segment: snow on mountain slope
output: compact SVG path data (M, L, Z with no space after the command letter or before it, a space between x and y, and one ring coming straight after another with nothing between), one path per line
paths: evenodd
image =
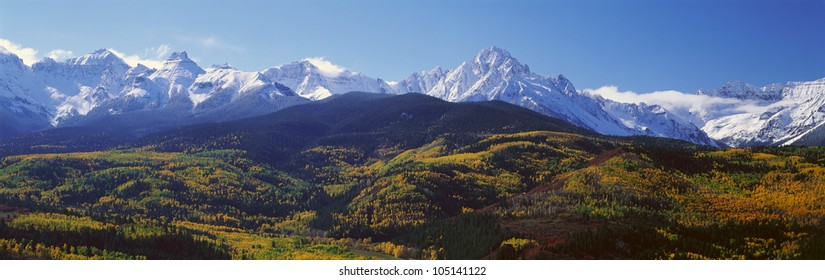
M642 135L680 139L700 144L714 146L722 146L712 139L705 133L700 130L692 123L678 115L671 112L658 105L637 104L621 103L601 98L597 96L596 99L602 103L602 108L615 118L620 120L624 125L642 133Z
M818 143L823 144L825 137L821 137L825 121L825 78L814 81L778 83L758 87L739 81L727 82L718 89L700 90L693 94L670 91L664 91L642 94L629 92L619 93L615 87L608 89L603 88L596 90L603 96L628 102L656 104L668 109L673 116L698 125L709 137L730 146L739 147L761 145L789 145Z
M51 99L45 103L51 105L57 103L55 116L52 120L52 124L57 124L69 118L87 114L90 110L119 93L123 85L123 76L130 68L122 59L108 49L100 49L88 54L61 62L46 58L32 65L33 74L46 85L46 91L50 93Z
M825 123L820 123L819 125L805 133L788 141L789 145L815 146L825 146Z
M496 99L497 95L505 91L512 93L518 90L518 80L534 78L539 78L531 74L527 65L522 65L505 50L491 46L477 54L472 61L464 62L455 69L450 71L443 80L429 91L429 95L450 101L475 101Z
M171 55L158 70L149 69L141 65L131 69L127 72L124 80L126 84L120 94L91 111L85 119L73 122L72 125L81 125L97 122L104 122L108 115L118 115L118 119L128 119L128 115L141 116L148 112L154 112L153 119L166 119L165 123L144 125L162 127L180 123L194 123L206 121L222 121L274 112L282 108L305 102L305 99L298 97L288 87L272 82L260 73L254 72L243 72L226 65L203 69L190 59L186 52L176 52Z
M192 108L192 103L188 89L197 77L206 72L189 58L186 52L175 52L165 61L160 69L153 70L141 65L129 70L125 75L126 84L116 98L100 106L97 113L121 114L131 112L157 109L168 106L177 106L185 108Z
M123 75L130 67L119 57L111 51L107 49L100 49L91 53L78 57L69 59L63 62L58 62L50 58L46 58L32 65L32 69L35 75L41 77L45 83L60 88L58 89L64 90L66 95L75 95L72 93L77 93L78 85L92 86L99 83L104 72L109 71L115 74L111 77L116 78Z
M194 112L199 113L247 98L254 100L275 104L277 99L284 97L293 97L297 96L292 90L281 84L270 81L267 77L257 72L243 72L226 64L211 68L204 74L198 77L189 88L190 99L194 102Z
M115 98L99 105L96 111L102 111L106 114L121 114L135 111L157 109L164 105L168 98L168 90L159 85L151 78L158 70L150 69L144 65L138 64L137 66L127 71L124 77L124 86Z
M18 98L31 99L33 102L36 98L36 88L40 86L31 74L28 68L18 56L8 51L0 45L0 97L11 98L11 99Z
M725 94L746 101L752 99L757 99L761 101L748 112L721 116L707 121L703 129L713 138L724 142L732 146L768 145L785 145L794 144L798 139L825 122L825 78L814 81L806 82L790 82L786 84L774 84L764 87L758 88L748 85L744 87L739 87ZM697 94L705 94L701 91Z
M49 117L52 125L80 125L109 117L135 113L152 114L155 120L178 119L224 120L272 112L281 108L352 91L398 94L418 92L453 102L500 100L534 110L607 135L643 135L676 138L702 144L717 145L708 136L734 146L761 144L789 144L822 124L825 104L822 81L799 83L775 84L759 88L740 82L730 82L718 89L698 92L701 96L725 101L682 108L651 105L640 102L633 104L621 103L576 90L571 81L562 76L546 77L532 73L527 65L520 63L504 49L492 47L483 50L470 60L451 70L439 68L415 73L398 82L387 82L345 69L320 58L312 58L267 69L262 72L244 72L225 65L204 69L189 58L186 52L173 53L160 69L150 69L142 65L132 68L110 50L102 49L61 63L47 58L27 68L13 53L2 52L0 75L0 95L5 115L23 114L34 123Z
M412 73L412 74L399 82L388 82L392 92L397 94L412 93L427 93L431 90L446 76L448 72L440 68L442 67L437 67L431 70Z
M360 91L378 93L393 93L389 84L380 79L375 79L359 73L350 71L334 65L323 59L316 58L314 59L307 59L300 61L278 66L264 70L262 74L271 80L284 85L292 89L297 95L313 100L320 100L331 96L334 94L341 94L353 91Z
M49 127L49 119L52 112L40 101L49 99L42 90L41 84L37 82L31 74L30 70L19 57L0 46L0 139L38 130Z
M497 47L491 47L483 50L471 60L446 73L441 72L440 68L422 73L415 73L398 84L409 85L406 89L428 89L425 94L453 102L464 102L494 100L499 100L518 105L548 115L562 119L574 124L603 134L620 136L641 135L675 138L706 145L717 145L707 135L692 124L679 118L673 117L664 109L660 107L618 103L613 101L598 98L578 92L570 81L563 76L553 77L544 77L530 72L529 66L520 63L505 50ZM435 77L441 77L437 82L432 82Z
M696 94L728 98L733 98L746 100L775 101L782 99L782 91L785 86L781 84L774 84L759 88L754 87L754 86L741 81L731 81L726 83L718 89L707 91L699 90Z
M108 94L115 94L121 85L121 80L123 76L130 67L119 57L108 49L101 49L80 57L69 59L63 62L58 62L49 58L44 59L32 65L33 74L49 87L54 99L61 102L60 97L68 98L80 94L92 94L98 86L103 87Z
M189 95L188 89L194 82L197 77L207 72L189 58L187 52L173 52L167 60L163 62L163 66L148 77L155 85L163 91L158 97L152 96L160 102L159 106L176 106L191 107L193 103ZM153 92L148 91L146 92L152 94Z
M180 87L189 87L199 75L206 73L207 72L189 58L187 52L174 52L167 60L163 62L163 66L151 75L150 78L163 88L168 88L167 95L170 97L183 92Z

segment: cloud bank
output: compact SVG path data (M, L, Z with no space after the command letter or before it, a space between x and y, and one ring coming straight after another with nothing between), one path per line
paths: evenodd
M638 93L631 91L621 91L615 86L611 85L601 87L597 89L585 89L584 91L594 95L598 95L604 98L625 103L638 103L654 104L662 106L666 108L689 108L697 106L704 106L720 104L735 104L742 103L742 100L731 98L726 98L680 92L674 90L660 91L656 91L648 93Z

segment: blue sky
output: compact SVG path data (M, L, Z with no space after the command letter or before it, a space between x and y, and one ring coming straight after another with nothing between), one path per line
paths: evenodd
M257 70L309 57L322 57L345 68L388 80L398 80L413 72L440 66L451 68L472 57L482 48L493 45L507 49L534 72L544 75L564 74L580 89L614 85L624 90L643 92L662 90L694 91L701 88L714 88L729 80L741 80L758 85L793 80L812 80L825 77L825 1L747 1L743 0L691 1L525 1L459 0L431 1L25 1L0 1L0 38L23 49L28 48L33 57L78 55L102 48L112 48L134 59L161 60L171 51L185 50L203 66L227 62L242 70Z

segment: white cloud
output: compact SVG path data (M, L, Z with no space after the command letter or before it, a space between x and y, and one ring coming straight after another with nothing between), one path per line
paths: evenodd
M16 55L23 60L24 64L30 65L38 61L39 59L37 55L38 51L32 48L24 47L9 40L0 38L0 47L4 47L7 51Z
M56 49L48 53L46 57L48 57L54 60L59 61L63 61L69 58L75 57L74 53L73 52L68 50Z
M584 92L601 96L604 98L625 103L637 103L635 104L645 103L650 105L654 104L662 106L667 109L676 108L689 108L699 106L716 105L723 104L744 105L745 101L733 98L726 98L686 93L673 90L661 91L656 91L648 93L638 93L631 91L619 91L618 87L612 86L604 86L597 89L585 89Z
M317 67L321 74L328 77L337 77L346 71L347 69L333 64L322 57L313 57L309 58L305 58L304 60L309 62Z

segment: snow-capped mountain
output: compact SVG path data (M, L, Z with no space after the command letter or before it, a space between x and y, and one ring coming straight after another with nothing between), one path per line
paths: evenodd
M49 127L50 110L41 103L45 98L41 92L37 90L41 86L31 74L30 69L24 64L20 58L0 46L0 139L47 128Z
M168 94L166 90L156 82L153 79L157 70L149 68L139 63L137 66L127 71L124 77L124 85L116 99L101 105L105 105L105 112L111 114L120 114L135 111L160 108L168 99Z
M286 107L353 91L398 94L417 92L453 102L500 100L534 110L603 134L620 136L641 135L675 138L706 145L718 145L720 141L730 146L775 145L822 142L825 133L825 80L779 84L757 87L741 82L730 82L717 89L696 92L700 96L725 101L680 108L641 103L635 104L621 103L576 90L572 82L563 76L547 77L533 73L503 48L490 47L483 50L474 57L452 69L437 68L413 73L399 82L388 82L337 66L323 59L311 58L255 72L245 72L224 64L203 69L184 52L174 52L159 70L140 65L131 67L112 51L103 49L61 62L46 58L29 67L22 63L20 57L0 48L0 120L0 138L56 126L88 125L118 119L118 123L134 126L163 127L207 121L220 121L269 113Z
M732 98L748 100L767 101L777 101L782 99L782 91L786 85L778 84L773 84L759 88L741 81L731 81L724 84L722 87L708 91L700 90L696 93L699 95L705 95L726 98Z
M621 103L596 96L594 98L598 100L602 104L602 108L607 111L609 115L621 121L623 125L632 128L637 131L642 131L642 135L680 139L700 144L715 146L722 146L720 143L712 139L705 133L700 130L689 120L658 105Z
M159 128L208 121L219 121L258 115L273 112L282 108L309 101L298 96L286 86L273 82L259 72L243 72L227 66L214 67L205 70L192 61L185 52L173 53L160 69L151 69L143 65L131 67L112 51L103 49L61 62L46 58L28 67L15 55L3 49L0 54L0 117L3 121L0 138L59 126L92 125L98 123L110 124L114 123L132 129L150 132L153 127Z
M453 102L500 100L531 109L604 134L613 135L644 135L676 138L702 144L715 145L713 141L691 123L674 116L661 107L618 103L577 92L571 81L562 76L546 77L532 73L527 65L522 64L503 49L492 47L483 50L472 59L451 70L439 68L415 73L398 82L389 82L345 69L322 59L314 58L274 67L260 72L246 72L224 65L204 69L191 60L186 52L174 52L160 69L150 69L142 65L131 67L111 51L103 49L63 62L45 59L26 69L24 64L20 74L7 74L16 77L31 76L32 96L47 96L31 104L43 104L53 126L70 126L109 123L115 118L120 125L168 127L179 124L231 119L273 112L284 107L354 91L400 94L410 92L418 92Z
M447 72L443 71L439 68L425 72L415 73L395 85L396 92L402 93L406 90L412 91L419 90L425 94L453 102L462 102L499 100L518 105L548 115L562 119L574 124L603 134L620 136L643 135L674 138L707 145L717 145L705 133L691 123L675 117L661 107L619 103L591 96L577 91L571 82L563 76L547 77L532 73L527 65L522 64L507 51L496 47L491 47L483 50L472 59Z
M572 83L561 75L557 77L545 77L532 73L527 65L521 64L505 50L497 47L491 47L483 50L471 60L463 63L454 69L448 71L438 67L431 70L413 73L399 82L388 82L344 69L321 59L308 59L264 70L263 75L294 90L299 95L312 100L317 100L352 91L401 94L411 92L421 93L452 102L463 102L501 100L540 112L604 134L615 135L642 135L677 138L701 144L716 145L714 141L709 139L706 134L690 123L674 117L661 107L620 104L609 100L599 99L577 92Z
M108 49L100 49L83 56L69 59L64 62L58 62L50 58L46 58L32 65L32 71L39 81L42 81L51 98L45 105L53 105L57 102L55 115L52 120L52 124L56 125L70 118L87 114L90 110L116 95L123 85L123 77L130 67L119 57Z
M162 97L170 100L176 97L184 97L189 96L188 87L193 84L196 78L201 75L207 72L189 58L187 52L174 52L163 64L163 66L149 77L156 84L165 91Z
M415 72L399 82L395 82L389 83L392 90L392 92L400 94L412 92L417 93L427 93L435 87L446 76L448 72L439 67L435 68L427 71Z
M126 83L117 97L96 108L94 115L121 114L138 111L154 110L169 107L181 107L181 110L191 109L193 103L190 99L188 89L199 75L207 72L189 58L186 52L175 52L165 61L160 69L153 70L141 65L131 69L124 75Z
M825 123L825 78L814 81L806 82L791 82L784 84L774 84L759 88L740 82L734 82L728 83L719 89L710 91L700 91L696 94L720 96L734 98L750 105L748 111L716 116L706 119L706 123L702 129L710 136L732 146L771 145L786 145L795 144L798 140Z
M175 52L165 61L160 69L154 70L141 65L127 71L121 92L115 97L102 103L83 118L69 122L73 125L82 125L98 121L105 121L108 116L114 115L122 119L128 119L130 114L143 117L148 112L152 113L151 120L162 119L156 126L165 127L186 123L194 123L206 121L220 121L271 113L285 107L306 102L306 99L299 97L286 86L272 82L259 72L244 72L225 65L204 69L191 60L186 52Z
M393 92L388 84L380 79L375 79L364 75L360 73L350 71L334 65L327 61L322 59L306 59L301 61L274 67L263 71L262 74L271 80L284 85L292 89L297 95L313 100L320 100L331 96L334 94L341 94L353 91L359 91L377 93L389 93Z
M189 88L190 99L194 104L193 112L197 115L213 113L220 110L224 116L258 115L268 113L289 106L308 102L305 98L300 97L285 85L274 82L259 72L244 72L225 64L215 66L197 78ZM236 107L237 111L229 110Z

